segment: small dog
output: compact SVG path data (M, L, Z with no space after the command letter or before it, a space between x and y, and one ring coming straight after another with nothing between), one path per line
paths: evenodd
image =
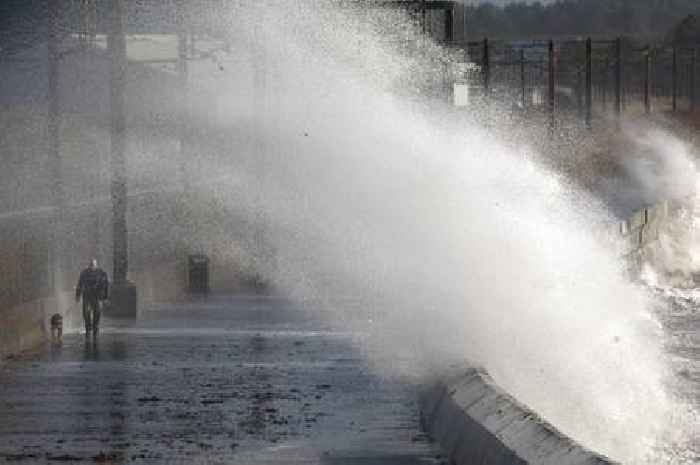
M50 319L51 331L52 340L55 342L60 342L62 339L63 320L63 316L57 313L52 315Z

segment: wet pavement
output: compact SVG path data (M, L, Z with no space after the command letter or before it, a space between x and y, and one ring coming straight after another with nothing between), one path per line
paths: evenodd
M0 461L24 463L292 464L363 465L416 465L446 463L439 450L420 430L415 386L405 381L383 379L370 370L356 348L362 335L332 331L283 300L258 296L214 299L149 309L135 321L104 320L102 335L94 343L77 334L66 335L60 348L47 346L9 361L0 370Z

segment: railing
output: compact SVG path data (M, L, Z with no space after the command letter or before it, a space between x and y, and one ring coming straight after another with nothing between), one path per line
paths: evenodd
M660 112L695 111L700 105L700 83L697 70L700 44L681 47L671 46L640 45L629 39L597 40L589 39L534 41L483 41L450 44L464 50L467 62L473 64L477 72L465 77L471 88L482 88L482 97L514 103L524 108L540 107L552 113L565 109L572 110L590 126L595 115L610 113L615 115Z

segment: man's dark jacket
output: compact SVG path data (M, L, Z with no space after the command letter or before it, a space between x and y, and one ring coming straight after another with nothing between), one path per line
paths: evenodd
M84 300L104 300L108 299L109 289L108 274L99 268L91 269L92 268L87 268L81 272L78 284L76 290L76 299L78 299L82 296Z

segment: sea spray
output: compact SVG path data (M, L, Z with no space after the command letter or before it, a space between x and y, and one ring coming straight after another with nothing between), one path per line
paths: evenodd
M369 332L362 350L380 371L419 377L468 360L485 366L503 387L565 432L585 445L626 463L658 463L657 445L679 431L673 415L675 404L664 389L668 370L663 348L663 335L644 289L628 281L613 249L598 241L594 228L616 221L600 201L547 167L526 134L518 148L499 142L498 130L481 127L433 98L455 58L448 51L420 37L415 25L396 12L359 13L325 3L269 1L217 13L226 18L233 53L250 59L238 59L233 72L200 72L190 85L192 126L210 125L233 136L200 141L198 172L210 176L192 184L190 219L200 225L196 239L185 233L179 240L209 249L235 267L240 259L283 292L309 304L311 310L335 325ZM493 123L493 108L481 106L483 120ZM251 234L236 235L226 221Z

